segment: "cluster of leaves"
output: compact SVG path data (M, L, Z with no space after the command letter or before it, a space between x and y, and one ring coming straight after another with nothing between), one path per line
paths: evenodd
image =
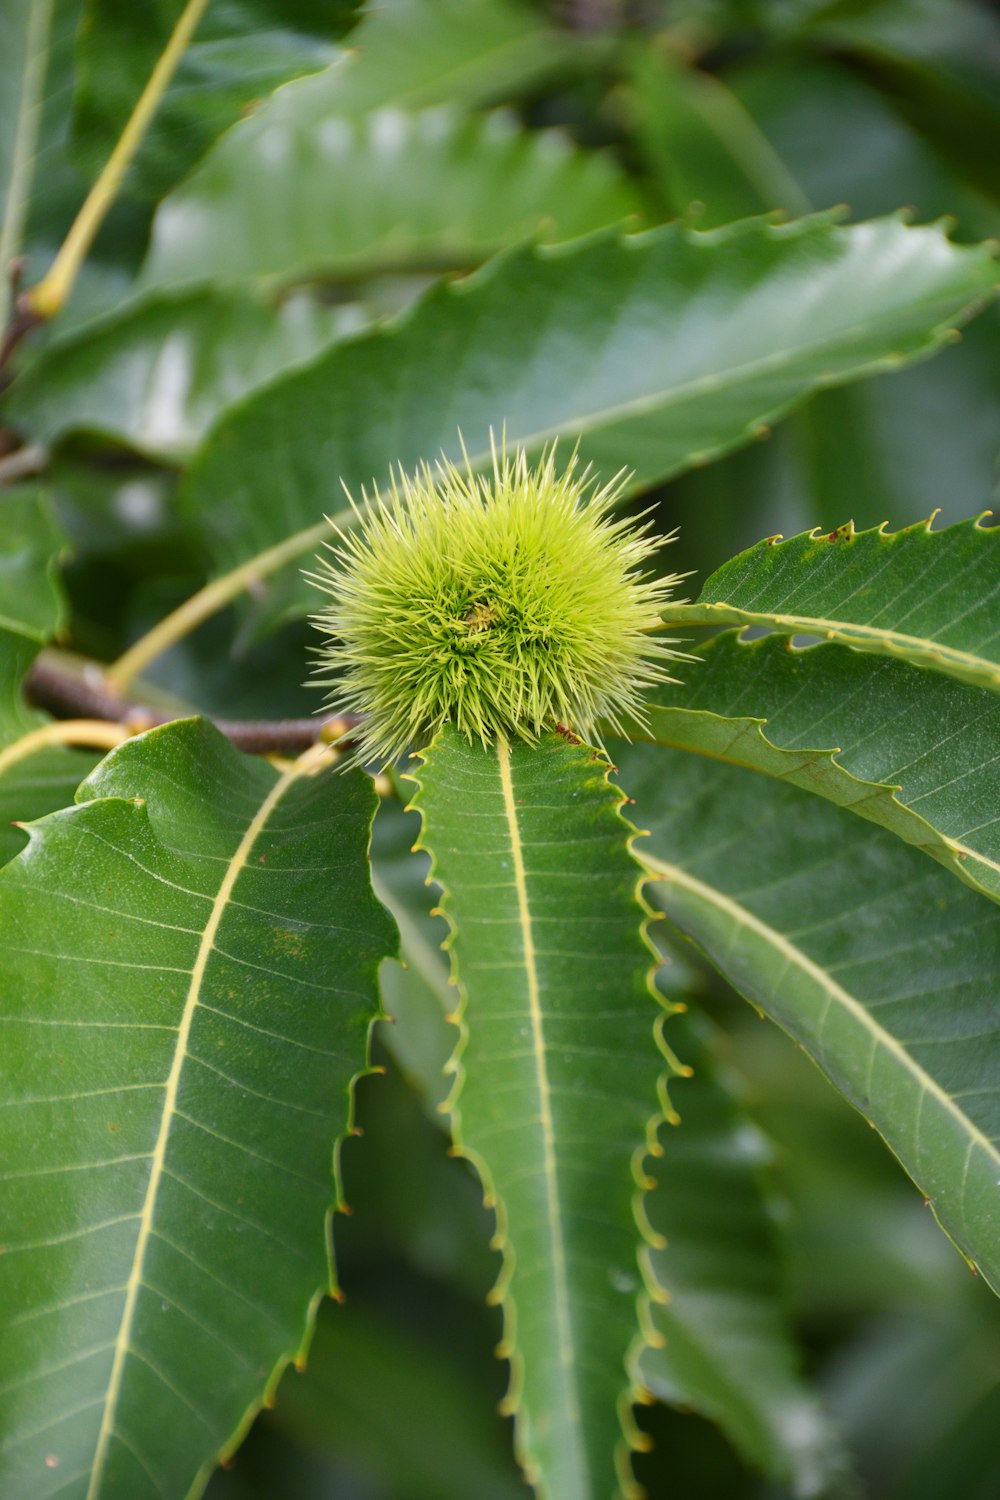
M985 238L1000 231L998 22L972 3L712 4L547 7L524 0L392 0L372 6L246 0L207 8L58 317L27 332L8 293L0 463L0 1008L5 1058L0 1106L0 1490L12 1500L170 1500L351 1493L402 1500L526 1496L603 1500L613 1491L801 1498L852 1492L856 1470L879 1500L986 1499L997 1486L997 1251L1000 815L992 771L1000 709L1000 532L975 519L991 500L1000 435L998 268ZM622 792L585 749L554 738L486 753L443 731L411 784L326 772L323 747L274 763L242 753L207 721L267 719L274 751L306 712L307 567L343 497L442 454L484 469L498 430L533 457L561 437L606 481L624 467L662 533L683 526L672 565L709 575L663 617L693 655L680 686L658 685L631 745L606 735ZM0 20L0 264L23 258L23 285L43 282L185 5L13 0ZM781 1035L736 1009L736 993L774 1019L884 1139L981 1279L975 1282L886 1152ZM647 989L646 900L664 916L648 928L669 959L662 1016ZM434 910L418 839L429 849L452 935ZM959 224L912 227L900 204ZM948 526L902 525L946 502ZM216 1471L268 1405L231 1472Z

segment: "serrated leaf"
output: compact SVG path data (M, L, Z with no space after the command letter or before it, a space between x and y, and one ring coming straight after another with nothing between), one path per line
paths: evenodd
M196 162L214 138L281 83L327 66L339 52L336 44L354 21L358 0L287 0L232 0L224 6L208 6L165 94L128 176L126 190L139 198L159 198ZM89 0L87 22L80 37L73 137L78 154L96 175L112 150L187 4L187 0L161 0L137 10L125 0Z
M670 1038L695 1075L670 1086L681 1117L680 1127L663 1136L664 1156L650 1168L656 1182L646 1202L650 1223L668 1239L666 1249L651 1252L657 1279L671 1300L652 1309L652 1320L667 1342L644 1352L641 1363L642 1380L662 1399L716 1420L751 1463L777 1477L794 1480L797 1494L815 1494L844 1471L844 1462L821 1406L797 1373L798 1358L786 1311L775 1233L762 1187L762 1167L768 1155L768 1143L749 1120L712 1056L704 1033L672 1020ZM456 1000L443 955L436 950L437 927L426 911L432 899L423 887L424 857L404 853L416 838L409 815L390 804L379 808L373 853L377 884L399 925L405 970L388 969L383 976L384 1004L397 1023L383 1033L386 1042L434 1103L440 1096L437 1080L447 1044L440 1041L441 1016ZM718 1204L739 1218L738 1231L719 1237ZM677 966L672 963L665 973L676 990Z
M4 1255L0 1260L4 1425L0 1485L10 1500L104 1500L197 1494L220 1454L233 1448L281 1367L307 1343L310 1308L329 1279L325 1221L333 1193L330 1146L349 1124L351 1081L365 1066L378 963L391 947L389 919L373 899L367 880L367 842L374 797L367 777L323 774L314 756L282 773L239 754L209 726L189 720L150 732L114 752L81 788L82 805L35 823L30 846L0 876L5 1074L2 1125Z
M331 109L318 115L307 92L291 84L220 141L201 164L158 208L143 280L146 285L176 285L210 278L223 284L242 280L289 281L377 275L383 272L473 267L507 244L540 232L544 240L563 241L638 214L639 203L623 172L605 155L582 151L557 132L529 132L509 114L469 117L443 108L410 113L389 107L353 120Z
M873 1123L923 1192L942 1226L995 1289L1000 1287L1000 1117L998 1107L1000 928L993 903L969 890L899 840L793 787L660 747L614 746L623 784L637 801L636 818L652 832L642 854L659 879L647 889L675 925L693 938L730 982L800 1042L842 1093Z
M70 430L94 432L117 439L152 457L175 462L188 456L213 422L229 406L289 367L306 361L338 337L337 313L300 297L276 306L236 291L201 289L147 293L50 345L12 389L4 413L37 441L51 443Z
M780 631L838 639L867 652L896 656L970 684L1000 689L1000 633L997 623L1000 600L1000 530L973 519L933 532L930 520L892 533L880 528L857 532L850 523L826 535L815 530L786 540L771 537L729 561L707 580L698 603L669 607L670 623L764 625Z
M551 736L535 746L472 747L445 729L423 758L415 800L453 934L451 949L462 997L452 1116L457 1144L475 1162L495 1211L506 1266L496 1293L505 1311L504 1351L513 1363L510 1395L519 1459L540 1495L556 1500L602 1500L611 1493L631 1493L622 1420L635 1377L636 1303L643 1291L637 1258L640 1235L635 1215L636 1171L663 1106L659 1078L664 1064L653 1038L656 1007L648 983L651 954L643 939L629 827L620 815L620 798L593 752Z
M684 672L686 684L656 690L657 704L649 709L649 729L636 728L636 737L702 754L783 779L858 813L925 851L970 886L1000 901L1000 836L994 763L1000 727L1000 700L986 689L917 669L905 661L876 658L832 642L798 650L780 635L745 643L736 632L725 632L708 643Z
M571 246L508 253L468 279L439 287L397 324L338 347L222 419L193 463L186 504L203 520L220 564L241 564L282 543L281 562L314 549L327 532L317 513L342 509L341 479L355 492L373 479L384 484L394 462L409 468L441 451L461 463L460 428L474 465L489 463L489 430L505 426L508 443L536 452L553 437L582 438L583 453L605 474L630 466L641 486L744 444L820 386L843 382L931 351L998 281L989 250L952 246L939 228L912 229L894 218L843 229L821 217L782 226L752 221L702 235L677 225L629 238L605 235ZM303 583L295 583L274 610L304 613L313 604ZM266 557L259 576L280 565Z
M770 1143L749 1118L712 1053L712 1033L681 1018L671 1024L671 1037L694 1074L671 1084L671 1098L680 1116L680 1126L665 1135L663 1156L649 1169L656 1182L647 1199L649 1220L666 1245L650 1253L655 1276L670 1298L650 1311L663 1344L645 1349L641 1361L642 1376L657 1397L716 1420L751 1466L788 1485L796 1500L844 1493L849 1464L820 1400L801 1375L801 1356L791 1331L776 1226L766 1195L764 1175L771 1153Z

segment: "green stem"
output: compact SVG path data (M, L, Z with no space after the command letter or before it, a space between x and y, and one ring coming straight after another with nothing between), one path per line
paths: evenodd
M62 745L110 750L130 737L131 731L126 725L99 720L76 719L56 721L24 735L0 751L0 775L4 774L11 766L53 745Z
M59 312L70 296L81 266L105 217L116 198L122 182L185 50L208 5L208 0L189 0L134 109L133 112L101 173L88 194L50 269L42 280L25 295L27 307L36 317L47 319Z
M353 521L353 512L345 510L292 536L204 586L137 641L105 672L105 683L110 690L121 694L142 671L161 654L223 608L256 582L268 576L328 538L332 529Z

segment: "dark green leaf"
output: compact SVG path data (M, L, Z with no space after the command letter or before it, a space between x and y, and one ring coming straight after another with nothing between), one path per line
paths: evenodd
M665 1135L663 1156L651 1168L656 1181L647 1201L650 1223L667 1243L651 1253L654 1271L670 1300L653 1308L652 1317L664 1345L645 1350L640 1366L648 1386L662 1399L709 1416L719 1424L751 1465L788 1484L796 1497L840 1494L848 1465L820 1402L801 1377L799 1356L789 1326L775 1223L766 1200L762 1178L770 1153L769 1143L741 1108L712 1056L708 1041L680 1022L671 1022L671 1040L694 1067L694 1077L671 1083L671 1098L681 1116L680 1126Z
M637 1164L650 1145L663 1102L658 1077L665 1065L654 1041L656 1006L649 989L650 952L643 940L630 833L599 757L552 735L537 746L472 747L446 729L425 754L415 799L453 933L451 948L461 994L455 1092L450 1102L456 1143L476 1164L497 1217L497 1242L507 1261L496 1294L505 1310L504 1351L513 1363L508 1408L514 1413L517 1450L528 1478L553 1500L601 1500L612 1492L632 1494L622 1422L627 1394L636 1381L637 1299L646 1300L636 1256L640 1237L634 1206Z
M630 465L644 485L743 444L819 386L846 381L931 350L997 281L989 251L953 247L938 228L912 229L894 218L845 230L820 217L781 227L755 221L703 235L675 226L630 238L600 236L574 247L508 253L469 279L441 286L396 325L340 347L277 383L217 424L191 469L187 502L204 520L223 566L245 562L281 542L283 559L312 550L327 533L320 514L342 509L341 479L355 492L373 479L385 483L392 463L410 467L442 450L460 462L460 428L474 465L489 463L489 428L534 452L555 436L581 437L584 455L606 474ZM275 607L304 613L311 591L292 586Z
M497 103L534 86L576 51L571 38L556 29L539 9L520 0L393 0L367 9L352 39L352 50L326 88L318 78L309 87L318 111L355 116L390 105L411 110L444 103L471 106Z
M326 1215L332 1196L331 1143L349 1125L351 1081L365 1066L377 966L391 946L389 920L372 898L367 879L367 844L374 797L367 777L323 774L314 757L282 773L238 754L213 729L189 720L133 739L106 760L80 790L81 805L34 824L29 847L0 878L4 1024L2 1332L6 1441L0 1461L3 1494L41 1500L57 1494L127 1500L195 1494L221 1453L233 1448L281 1367L305 1347L314 1298L328 1280Z
M691 213L701 228L769 211L784 210L790 214L808 213L812 205L753 119L722 79L686 66L645 47L638 50L633 72L634 95L631 102L639 142L674 213Z
M0 497L0 697L0 865L6 862L25 844L25 837L14 822L28 821L71 803L76 788L95 763L95 754L54 745L36 747L33 736L46 724L45 716L28 708L22 690L24 679L42 643L61 627L66 605L55 575L55 562L64 540L50 517L46 498L36 490L6 490Z
M995 1288L1000 1287L1000 1112L997 1066L1000 1049L996 991L1000 968L1000 930L995 907L891 835L791 786L659 747L615 746L623 783L637 802L636 817L653 831L642 852L659 878L649 891L674 924L693 938L730 982L801 1042L840 1090L874 1124L924 1193L943 1227Z
M832 643L799 650L777 635L746 644L736 632L725 632L703 648L696 663L684 669L687 684L657 691L657 705L650 710L650 737L662 744L693 751L784 779L859 813L928 853L970 885L1000 901L1000 819L996 817L995 759L1000 730L1000 700L987 690Z
M0 491L0 628L22 634L41 644L57 632L64 622L65 602L55 576L55 565L63 540L51 516L47 501L40 491L25 487Z
M352 1461L350 1466L380 1480L381 1492L399 1500L528 1500L532 1494L519 1480L503 1427L495 1412L496 1397L478 1362L456 1358L455 1342L440 1337L437 1319L432 1330L410 1328L356 1297L321 1321L306 1378L290 1376L279 1393L280 1427L321 1452ZM470 1308L460 1305L454 1317L470 1321Z
M458 1002L458 993L450 979L448 965L441 950L448 936L448 926L434 904L434 896L428 886L430 862L425 852L414 848L420 838L420 819L415 811L405 810L395 797L383 799L375 822L372 847L373 887L382 902L391 912L399 930L401 965L385 965L381 977L383 1007L394 1023L383 1029L383 1040L410 1081L419 1089L441 1127L448 1128L441 1108L451 1091L452 1081L445 1068L455 1048L455 1028L444 1020Z
M0 866L25 846L26 836L14 823L26 822L72 803L75 790L94 765L96 757L92 752L71 750L57 745L39 747L33 744L33 735L47 723L43 715L29 709L23 699L22 682L38 651L38 643L27 635L0 627Z
M65 200L76 201L75 176L65 159L64 142L66 131L64 92L69 85L73 39L83 0L8 0L0 9L0 328L6 326L12 297L7 267L27 248L30 232L46 234L65 227Z
M857 533L850 523L828 534L812 532L788 539L768 538L731 560L708 579L696 604L671 606L668 612L671 623L763 625L784 632L836 639L871 653L895 656L976 686L1000 688L1000 632L997 613L1000 596L1000 529L967 520L934 533L929 520L891 534L879 528Z

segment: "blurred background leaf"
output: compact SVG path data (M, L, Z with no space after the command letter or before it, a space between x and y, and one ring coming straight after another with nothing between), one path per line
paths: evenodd
M126 184L127 194L150 199L160 197L199 157L218 134L269 95L280 83L326 66L338 52L337 44L352 25L358 8L357 0L228 0L208 8L162 102ZM74 141L79 159L95 176L111 151L185 7L187 0L152 0L139 8L125 0L87 0L78 40Z

